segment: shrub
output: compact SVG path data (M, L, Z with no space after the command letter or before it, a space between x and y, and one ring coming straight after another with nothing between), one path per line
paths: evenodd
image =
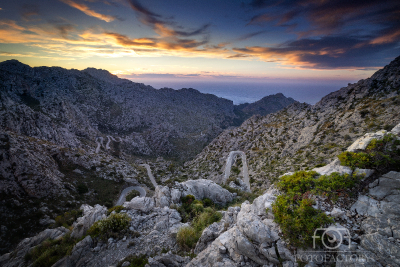
M222 217L221 213L210 207L208 207L204 209L204 211L194 218L192 225L196 231L197 232L201 234L204 229L208 226L215 222L218 222Z
M183 227L178 230L177 237L176 239L178 244L184 249L187 250L194 248L197 242L200 237L199 235L194 228L189 226L190 227Z
M127 229L131 220L127 214L115 213L104 219L98 221L93 224L88 231L89 232L87 233L93 237L98 237L101 239L106 239L110 237L115 237L119 235L117 234Z
M367 147L364 152L348 152L348 151L341 153L338 157L342 165L351 167L352 168L361 168L374 169L378 171L378 173L382 173L390 171L400 171L400 150L398 146L400 142L395 135L391 134L386 134L382 140L372 139Z
M124 207L120 205L116 206L113 207L108 209L108 215L112 213L114 210L117 214L118 213L122 210L125 208Z
M348 190L356 185L360 181L360 177L353 175L334 173L327 175L319 176L315 171L300 171L290 175L283 176L276 184L277 188L284 193L278 196L276 201L272 204L272 208L275 218L274 220L280 225L284 238L289 241L293 246L304 247L311 245L314 231L318 228L323 227L333 222L334 220L321 211L313 208L314 201L310 195L322 195L330 197L339 195L344 191Z
M25 261L31 261L33 267L49 267L65 256L70 254L73 248L77 241L77 240L71 238L69 234L68 234L63 237L59 239L55 240L46 240L39 245L33 248L25 257Z
M62 215L57 216L55 219L55 224L57 227L62 226L66 227L64 228L69 228L75 221L78 217L82 216L82 210L72 210L67 212L66 212Z
M127 267L144 267L147 263L148 265L148 260L146 257L146 255L130 255L118 263L117 267L121 267L124 262L127 261L131 264Z
M88 192L89 191L87 186L85 184L81 183L77 185L77 190L79 194L84 194Z
M333 222L333 219L329 218L326 214L319 210L312 208L313 200L310 199L299 194L289 193L291 194L282 195L278 196L272 207L275 219L274 220L280 225L284 238L288 240L293 246L304 247L309 246L312 242L312 238L313 234L316 229L327 225Z
M126 201L129 201L138 196L140 196L140 194L137 190L133 190L129 192L126 196Z

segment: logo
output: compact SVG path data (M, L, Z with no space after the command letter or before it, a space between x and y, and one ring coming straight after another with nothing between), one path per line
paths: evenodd
M318 228L314 231L314 235L312 236L313 240L313 248L316 249L316 245L318 241L319 240L320 240L325 248L329 250L335 250L339 248L343 243L346 240L348 244L348 248L350 249L351 240L350 235L350 233L348 229L341 227L331 226L327 228Z

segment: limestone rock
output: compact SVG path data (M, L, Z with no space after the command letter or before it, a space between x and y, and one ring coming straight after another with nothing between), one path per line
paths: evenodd
M107 208L96 204L94 207L85 204L81 206L81 210L83 210L83 216L77 219L73 226L73 231L72 229L71 237L76 238L80 238L85 235L88 229L97 221L106 217L107 212Z
M135 197L130 201L123 204L124 207L129 210L130 209L141 211L147 213L151 211L152 211L155 206L155 201L153 198L147 197Z

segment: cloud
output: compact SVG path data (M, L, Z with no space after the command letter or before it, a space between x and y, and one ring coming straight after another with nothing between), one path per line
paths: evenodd
M59 0L62 2L68 5L81 11L87 15L90 16L97 18L104 21L109 22L113 21L117 18L114 16L112 16L101 14L95 11L90 9L89 7L84 4L78 3L72 0Z
M332 36L318 38L306 38L288 42L272 47L266 47L256 46L241 48L233 48L233 50L239 54L257 57L265 61L279 62L283 65L290 65L296 68L321 69L355 69L368 67L373 68L386 64L386 59L382 58L380 54L385 51L394 56L398 54L400 49L396 48L396 44L384 43L376 44L372 44L367 40L354 37Z
M252 55L248 54L236 54L229 56L226 58L231 59L239 59L252 57Z
M249 39L253 37L267 32L266 30L262 30L260 31L255 32L247 34L246 34L236 39L235 41L243 41Z
M136 11L139 16L140 20L143 24L151 26L155 31L155 32L161 36L168 37L189 37L206 34L211 24L206 24L202 26L197 29L191 30L178 30L174 28L184 28L182 27L173 27L176 23L172 21L169 21L164 18L161 15L151 11L147 8L142 5L139 1L135 0L128 0L131 7L134 11Z
M36 16L40 15L38 6L34 4L25 4L22 6L22 10L21 15L23 19L23 20L28 21L39 20L41 19Z

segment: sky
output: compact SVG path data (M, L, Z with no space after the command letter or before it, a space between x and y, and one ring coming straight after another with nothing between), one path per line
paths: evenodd
M160 88L165 86L174 88L191 87L232 99L237 103L280 91L301 101L314 103L327 93L370 76L378 69L386 65L400 54L400 1L396 0L247 0L38 0L0 1L0 61L15 59L31 66L59 66L70 69L83 69L90 67L105 69L116 75Z

